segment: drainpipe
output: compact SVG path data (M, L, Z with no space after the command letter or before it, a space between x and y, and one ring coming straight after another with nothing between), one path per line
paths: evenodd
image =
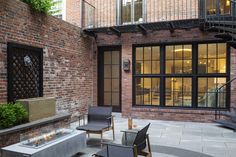
M80 27L83 28L83 9L84 11L83 4L84 4L83 1L85 0L80 0Z

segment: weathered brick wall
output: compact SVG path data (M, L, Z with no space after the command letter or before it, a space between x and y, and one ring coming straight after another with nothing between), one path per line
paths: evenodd
M231 79L235 78L236 76L236 49L231 48L231 56L230 54L231 58L231 62L230 66L231 65L230 69L231 75ZM231 83L231 107L236 107L236 81L235 81Z
M7 59L6 55L7 45L8 42L13 42L32 46L39 47L44 49L44 96L49 97L56 97L57 101L57 111L68 111L74 114L80 111L85 112L87 106L93 104L93 68L96 58L94 55L93 46L93 41L90 37L82 37L80 28L51 16L48 16L33 12L27 5L19 1L13 0L0 0L0 76L0 102L7 102Z
M214 37L214 33L205 33L199 30L199 28L195 28L190 30L177 30L173 33L170 33L170 31L166 30L151 32L146 36L144 36L140 33L127 33L123 34L120 38L114 35L100 34L98 35L97 42L98 46L103 46L122 45L122 59L130 59L132 67L132 48L133 44L144 44L174 42L181 42L198 41L219 40ZM193 121L204 122L208 122L214 119L214 111L201 110L189 109L178 109L150 107L132 107L132 68L131 66L131 70L128 74L122 70L122 112L123 116L128 116L131 114L138 117L143 118L157 119L170 120ZM236 53L235 50L232 50L231 57L233 64L230 65L235 65L236 58L235 60ZM232 103L236 103L235 95L232 99ZM231 72L235 72L235 66L232 66Z

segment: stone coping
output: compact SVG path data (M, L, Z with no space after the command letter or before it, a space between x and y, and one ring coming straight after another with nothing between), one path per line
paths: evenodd
M67 119L71 117L71 114L69 113L62 113L58 114L54 116L42 119L28 123L27 123L10 128L1 130L0 131L0 136L8 134L13 133L27 129L38 126L47 124L63 120Z

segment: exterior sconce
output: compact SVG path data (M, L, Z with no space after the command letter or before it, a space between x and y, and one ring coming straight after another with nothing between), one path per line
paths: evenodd
M130 60L128 59L123 59L123 69L125 72L129 72L130 70Z

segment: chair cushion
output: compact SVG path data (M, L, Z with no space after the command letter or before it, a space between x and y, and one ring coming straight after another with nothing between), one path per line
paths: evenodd
M109 126L103 123L97 123L93 122L92 124L92 122L85 125L81 126L80 126L75 129L79 130L90 131L98 132L108 128Z

